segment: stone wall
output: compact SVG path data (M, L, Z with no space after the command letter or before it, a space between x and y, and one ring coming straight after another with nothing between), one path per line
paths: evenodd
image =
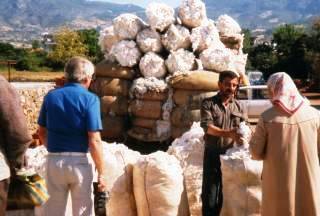
M23 111L26 117L28 128L31 134L35 133L38 127L37 121L39 114L40 109L43 101L43 97L47 94L48 91L54 88L54 83L12 83L12 84L16 89L20 95L21 104L23 108Z

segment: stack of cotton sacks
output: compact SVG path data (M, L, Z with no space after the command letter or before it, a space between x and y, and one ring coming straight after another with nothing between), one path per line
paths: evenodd
M218 78L218 73L224 70L233 70L241 76L244 74L247 56L242 53L243 36L239 25L230 17L226 15L220 16L216 22L207 18L205 4L200 0L183 0L178 9L178 13L175 14L174 9L162 3L150 3L146 9L146 13L147 21L145 22L135 15L131 14L123 14L117 17L113 21L113 25L103 30L100 37L100 44L107 60L125 67L132 67L137 69L137 76L145 79L154 78L166 82L168 77L187 72L195 72L204 71L203 76L208 73L217 74L209 82L214 82L217 87ZM218 88L210 89L202 89L199 86L193 94L197 94L197 91L214 92ZM175 125L174 127L184 128L184 131L190 128L190 123L183 125ZM234 37L240 38L235 45L230 45L230 39ZM194 81L196 87L202 84L196 81ZM183 107L186 104L176 104ZM168 100L172 100L169 93ZM199 105L194 109L199 110ZM197 120L199 119L195 118L190 121ZM156 120L166 120L162 118ZM162 140L159 136L157 140ZM171 88L170 83L168 88Z

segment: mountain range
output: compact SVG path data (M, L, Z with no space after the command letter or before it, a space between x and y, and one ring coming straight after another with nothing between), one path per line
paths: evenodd
M72 28L91 28L106 25L115 17L122 13L134 13L144 19L145 17L143 8L134 5L126 4L117 4L98 1L78 0L1 0L0 5L0 41L5 40L23 40L27 41L34 37L39 36L41 32L47 31L51 31L62 25L66 25ZM310 22L313 17L320 15L320 0L229 0L225 1L217 0L204 0L207 9L207 13L210 18L215 19L220 15L227 14L231 16L237 20L243 28L256 29L270 29L284 23L291 23L298 24Z

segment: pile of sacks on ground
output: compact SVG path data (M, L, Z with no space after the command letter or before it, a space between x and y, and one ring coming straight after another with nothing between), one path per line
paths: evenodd
M170 133L175 133L174 137L178 137L191 126L193 120L199 120L199 103L194 101L201 101L201 98L207 95L213 95L217 90L218 73L224 70L232 70L245 80L244 75L247 55L242 53L243 37L239 24L228 15L222 15L215 21L207 18L205 4L200 0L183 0L175 13L174 9L162 3L150 3L146 9L147 22L132 14L121 14L113 20L113 24L102 31L99 40L106 59L103 64L109 64L124 70L135 70L133 81L134 85L131 89L129 108L129 113L134 124L128 132L130 136L146 141L159 141L170 137ZM191 118L184 119L184 108L187 113L192 113ZM102 71L100 65L98 65L98 71ZM197 98L188 99L193 96Z
M110 193L110 200L106 204L107 216L168 216L200 216L202 207L201 200L202 177L204 145L204 132L199 123L194 123L190 130L174 141L167 152L158 151L148 155L142 155L138 152L129 149L123 144L110 143L103 142L103 148L104 160L106 171L106 177L107 189ZM261 203L261 180L262 162L253 161L247 149L236 147L229 150L226 154L221 156L221 160L223 177L223 183L224 203L221 215L259 215ZM29 166L35 168L39 173L44 174L45 170L45 156L47 153L42 146L27 151L27 159Z

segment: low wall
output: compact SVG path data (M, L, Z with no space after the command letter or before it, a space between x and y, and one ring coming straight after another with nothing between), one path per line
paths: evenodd
M11 83L16 89L20 95L21 104L23 108L23 111L26 117L28 128L31 134L35 133L38 127L37 122L37 121L39 114L40 109L43 101L43 97L47 94L48 91L54 88L54 83L26 83L14 82L12 83Z

